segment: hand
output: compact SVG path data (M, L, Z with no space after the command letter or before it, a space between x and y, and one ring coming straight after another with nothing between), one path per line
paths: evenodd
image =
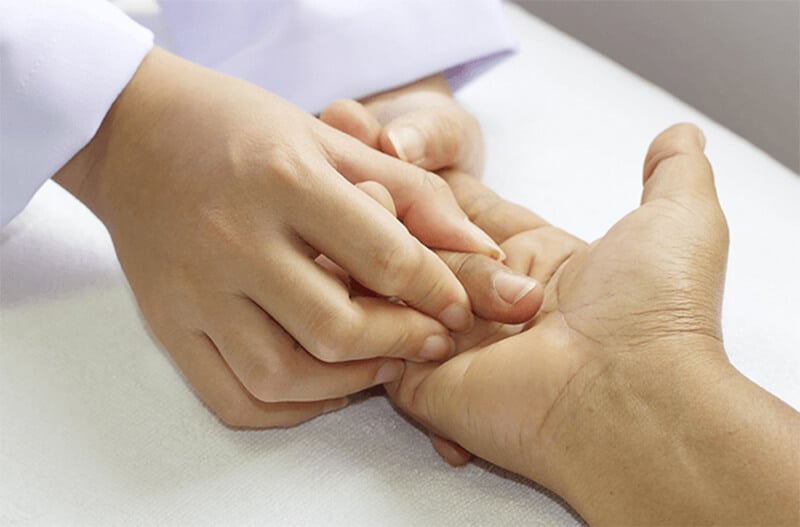
M454 350L447 330L465 330L473 324L466 292L445 265L405 229L430 246L500 255L494 242L467 220L446 185L438 177L367 148L261 89L199 67L157 49L149 55L113 107L92 142L57 174L56 180L79 197L107 225L124 270L146 320L202 399L229 425L255 427L292 425L347 403L344 396L400 376L404 360L446 359ZM413 308L370 296L350 297L346 287L314 261L323 253L366 287L385 297L397 297ZM403 225L352 184L375 179L389 191Z
M445 261L467 290L474 312L479 316L472 329L456 336L456 351L460 352L518 333L523 328L519 325L534 317L542 304L543 288L537 286L537 280L545 284L566 259L586 243L551 225L535 214L519 206L503 200L480 183L476 178L461 170L439 170L439 175L446 181L469 216L480 222L508 256L508 266L480 254L440 250L436 252ZM380 148L388 135L376 116L380 114L355 101L337 101L324 110L319 118L374 148ZM470 460L471 454L456 444L431 432L431 441L438 453L451 465L461 465ZM421 110L405 117L427 115L414 125L429 130L427 137L435 143L449 136L435 133L436 127L432 127L434 111ZM369 195L393 213L391 200L386 197L387 193L373 190ZM473 118L458 108L451 115ZM421 84L435 84L435 79L429 79ZM480 146L480 130L475 127ZM391 106L393 99L388 97L386 104Z
M457 349L467 349L493 335L497 336L519 331L520 327L511 325L528 321L535 315L542 302L542 289L536 288L537 282L526 275L481 254L441 250L437 253L456 275L467 291L475 313L480 317L470 331L456 335ZM455 169L439 170L440 175L458 195L460 205L485 221L493 231L492 235L498 241L506 240L516 234L526 232L529 236L535 229L545 229L548 233L545 237L554 250L547 250L536 269L548 269L563 260L566 250L568 255L580 241L566 233L554 228L534 214L518 206L503 201L466 172ZM322 121L354 137L372 148L380 148L387 129L383 127L376 116L365 104L349 100L335 102L323 111L320 117ZM369 182L368 194L390 212L395 213L394 206L388 192L375 182ZM422 120L414 125L431 131L429 138L434 142L443 138L430 129L432 113L426 110L404 114L404 122L415 115ZM424 87L447 81L437 76L396 91L418 95L419 84ZM530 251L519 243L511 242L515 251L521 249L524 254L514 255L514 260L522 261ZM386 98L385 104L391 106L394 101L392 91L375 97ZM346 272L339 272L340 279L347 280ZM458 113L475 120L458 107ZM486 209L491 211L490 218L482 213ZM449 104L458 106L448 94ZM380 104L372 110L386 108ZM528 271L527 265L522 271Z
M401 381L386 386L397 406L443 437L492 462L537 481L561 494L591 523L782 523L797 516L796 495L799 460L795 445L800 426L797 413L738 374L727 361L722 344L720 312L728 242L727 227L716 196L711 170L702 152L704 140L697 128L682 124L665 131L652 143L645 165L642 205L613 226L602 239L576 249L552 274L538 267L547 256L547 230L517 236L529 250L517 252L510 239L503 242L511 268L530 268L545 284L545 306L524 332L465 351L441 365L409 363ZM477 223L502 240L498 207L470 210L456 187L455 194ZM519 211L519 221L536 221L533 217Z
M320 117L325 122L388 154L431 171L453 168L481 178L484 161L484 146L480 126L477 120L454 100L445 76L438 74L396 89L380 93L358 102L350 100L336 101L323 111Z

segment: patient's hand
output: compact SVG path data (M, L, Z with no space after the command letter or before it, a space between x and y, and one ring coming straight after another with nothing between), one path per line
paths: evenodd
M445 77L440 74L423 79L402 87L377 94L361 101L343 100L334 102L320 115L323 121L390 155L432 171L448 168L458 169L478 177L482 174L484 159L484 146L480 126L477 120L454 100Z
M497 341L494 336L442 364L408 364L402 380L386 387L397 405L436 433L457 443L470 452L537 481L561 494L591 523L778 523L797 518L798 453L793 446L799 430L797 413L737 373L728 362L722 344L720 312L728 244L727 226L716 197L712 173L702 151L705 140L695 126L679 125L664 132L652 143L645 165L642 205L613 226L604 237L587 246L538 223L531 213L495 203L497 198L463 177L450 180L457 198L476 223L503 243L510 267L520 269L531 263L530 274L546 284L544 308L524 332Z

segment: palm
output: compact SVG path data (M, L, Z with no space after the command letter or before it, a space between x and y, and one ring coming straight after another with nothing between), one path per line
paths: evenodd
M483 323L468 338L475 346L440 366L409 364L402 384L390 390L399 406L427 424L438 434L457 440L467 450L507 468L535 475L540 482L547 483L548 442L556 440L560 421L571 414L570 405L578 404L596 377L604 373L617 358L650 349L663 339L684 338L719 339L719 306L725 262L726 244L724 218L705 198L689 196L681 199L652 199L612 227L602 239L588 245L549 225L528 211L485 197L488 191L464 180L450 180L462 206L473 216L484 219L479 224L503 244L510 266L529 273L545 285L545 302L539 314L522 330ZM440 398L443 386L462 411L437 413L435 404L421 412L415 409L435 391ZM470 210L470 203L478 203L481 210ZM698 304L697 298L709 299L705 305Z

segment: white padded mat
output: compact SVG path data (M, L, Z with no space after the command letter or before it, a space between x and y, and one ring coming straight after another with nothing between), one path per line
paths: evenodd
M433 452L425 435L396 413L380 394L368 397L342 411L289 430L235 431L224 428L200 403L146 331L102 227L85 209L53 184L47 184L22 215L0 233L1 268L0 331L0 524L7 525L576 525L579 521L562 502L535 486L479 461L462 469L449 469ZM487 184L587 240L600 236L613 222L638 204L642 161L648 143L660 130L677 121L694 121L705 130L723 205L731 227L731 249L724 315L726 342L730 358L744 373L797 408L800 404L800 332L800 178L742 139L667 94L512 5L507 9L521 40L522 52L465 89L459 96L481 119L488 142Z

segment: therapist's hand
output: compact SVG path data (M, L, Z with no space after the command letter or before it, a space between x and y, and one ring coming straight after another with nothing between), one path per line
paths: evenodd
M537 481L563 495L591 524L796 524L800 458L795 444L800 430L799 414L739 374L728 362L722 344L720 313L728 243L728 230L716 196L712 173L703 154L703 135L692 125L679 125L664 132L652 144L645 165L642 205L613 226L604 237L568 256L546 282L544 308L525 331L504 339L482 343L441 365L408 364L402 380L387 387L396 404L439 435L457 443L470 452ZM546 258L547 229L518 237L529 249L526 262L512 259L518 251L504 243L511 267L530 265L534 275L540 258ZM495 204L475 221L502 238L493 212L504 208ZM535 222L533 218L518 210L519 220Z
M496 244L466 219L445 183L434 175L370 149L259 88L194 65L155 48L113 106L93 140L57 174L56 180L77 196L105 223L145 319L202 399L229 425L248 427L288 426L345 405L347 395L399 377L404 361L444 360L454 352L449 330L463 331L473 324L468 297L457 279L427 246L500 256ZM390 192L401 223L352 183L375 179ZM318 263L322 253L366 288L381 295L351 296L346 286ZM407 306L381 298L401 299Z
M445 76L441 74L425 78L405 86L377 94L358 102L351 100L336 101L322 112L321 119L339 129L388 154L431 171L451 168L466 172L480 178L482 174L484 162L484 144L479 122L454 99Z

